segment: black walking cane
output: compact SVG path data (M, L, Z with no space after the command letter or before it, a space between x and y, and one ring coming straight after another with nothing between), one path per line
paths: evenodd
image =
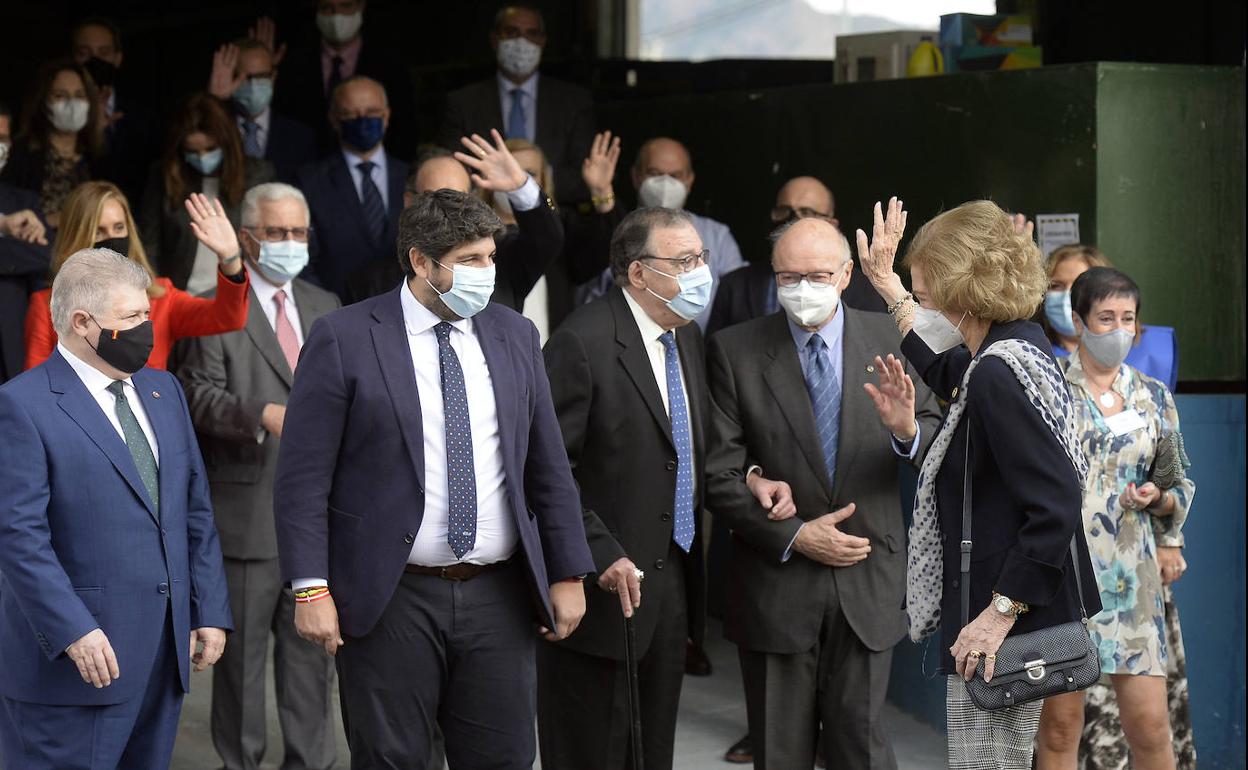
M644 770L641 713L638 666L635 650L635 630L634 617L625 617L625 658L628 681L628 703L630 719L630 732L632 751L632 770Z

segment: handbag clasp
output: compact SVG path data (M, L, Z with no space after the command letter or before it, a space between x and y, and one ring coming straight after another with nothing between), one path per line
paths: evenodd
M1025 662L1024 665L1028 679L1036 682L1041 681L1045 678L1046 670L1046 662L1043 658L1033 661Z

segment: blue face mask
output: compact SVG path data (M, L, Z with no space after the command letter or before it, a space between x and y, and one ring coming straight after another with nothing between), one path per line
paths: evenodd
M342 121L340 127L342 140L350 147L360 152L366 152L373 149L382 141L385 131L384 123L382 118L364 116Z
M462 318L470 318L485 308L491 297L494 289L496 268L493 264L482 268L465 267L461 265L449 268L434 260L442 268L451 270L453 278L451 288L445 293L440 292L432 283L426 280L450 310Z
M269 78L246 79L234 92L232 98L244 114L248 117L256 116L263 112L270 104L273 96L273 80Z
M677 295L671 299L667 299L647 288L646 291L656 297L665 301L668 308L682 318L692 321L703 312L710 303L714 278L708 266L704 264L689 272L673 276L648 266L643 262L642 267L654 272L677 280L679 288Z
M1058 334L1068 337L1076 337L1077 333L1072 320L1072 309L1069 291L1050 291L1045 294L1044 306L1045 316L1051 326Z
M276 242L270 241L258 241L259 251L257 262L265 276L278 285L284 285L299 275L309 261L308 243L290 240Z
M186 152L183 157L187 163L202 175L206 176L210 176L216 173L220 167L223 159L223 152L221 148L202 153Z

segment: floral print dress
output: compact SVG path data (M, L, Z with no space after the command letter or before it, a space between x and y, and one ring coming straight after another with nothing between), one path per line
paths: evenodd
M1097 577L1103 609L1089 623L1093 641L1099 648L1103 673L1166 676L1168 659L1163 586L1157 562L1156 547L1182 545L1181 530L1196 488L1189 478L1169 490L1176 498L1175 514L1160 518L1147 512L1123 509L1119 497L1132 481L1138 486L1147 483L1159 440L1180 428L1174 399L1164 384L1124 364L1111 388L1123 398L1124 411L1135 410L1143 419L1144 426L1116 436L1090 392L1078 354L1061 362L1071 387L1077 426L1089 469L1082 510L1090 558Z

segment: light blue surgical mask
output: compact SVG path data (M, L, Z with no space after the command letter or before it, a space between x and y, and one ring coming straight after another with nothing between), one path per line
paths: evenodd
M451 287L446 293L440 292L430 281L426 281L451 311L462 318L469 318L477 314L487 306L494 290L496 269L494 265L478 268L460 265L450 268L434 260L440 267L451 270L453 278Z
M257 262L265 276L279 285L284 285L298 276L308 263L309 259L308 243L291 240L283 241L258 241L259 251Z
M223 159L223 151L219 147L213 150L202 153L186 152L183 157L189 165L201 174L207 176L214 175L220 167Z
M692 321L700 315L710 304L714 279L709 267L704 264L687 273L674 276L651 267L642 262L642 267L651 271L677 280L679 288L677 295L669 300L646 287L646 291L656 297L665 301L668 308L682 318Z
M1074 337L1078 335L1073 323L1070 291L1050 291L1045 294L1044 306L1045 316L1051 326L1058 334L1068 337Z
M247 117L253 117L259 115L270 105L273 95L273 80L269 78L252 78L244 81L235 91L232 98Z

